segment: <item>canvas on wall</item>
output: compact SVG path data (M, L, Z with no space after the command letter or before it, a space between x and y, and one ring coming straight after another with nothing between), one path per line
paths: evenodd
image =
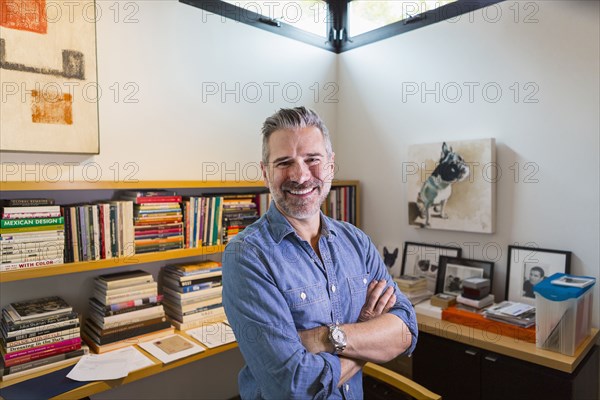
M0 81L3 99L0 103L0 151L99 154L98 99L100 92L97 87L96 58L96 5L94 0L82 0L77 2L37 0L0 0Z
M448 230L483 233L493 233L495 228L495 182L498 178L495 160L495 140L491 138L477 140L451 141L436 143L410 145L408 153L408 159L404 167L407 185L409 224L420 228Z

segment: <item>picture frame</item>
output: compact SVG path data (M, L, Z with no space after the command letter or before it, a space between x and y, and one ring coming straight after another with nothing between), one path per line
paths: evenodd
M436 283L436 293L442 293L457 296L461 294L462 285L462 281L467 278L477 277L480 278L485 278L490 280L490 288L493 283L494 262L485 260L469 259L454 257L441 256L440 258L438 275Z
M435 293L439 267L439 260L441 256L460 257L462 253L462 249L456 246L411 242L404 242L401 270L401 275L424 276L427 278L427 288L433 293Z
M81 0L76 3L79 12L73 12L66 9L62 2L49 2L45 0L0 1L0 63L2 67L0 75L0 87L10 89L11 95L6 96L0 104L0 124L2 131L0 138L0 151L34 153L92 154L99 154L100 149L99 126L99 101L102 89L98 86L96 32L96 0ZM48 12L58 14L51 17Z
M533 292L533 286L540 281L558 272L567 274L570 273L571 259L571 251L565 251L532 247L512 246L508 246L508 257L506 291L505 298L510 301L520 302L531 305L535 305L535 296Z

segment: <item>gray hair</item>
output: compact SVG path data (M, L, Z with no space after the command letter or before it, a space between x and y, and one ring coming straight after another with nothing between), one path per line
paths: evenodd
M316 127L321 131L325 143L325 147L328 158L331 158L333 153L331 139L327 128L324 123L316 112L310 109L303 107L295 107L297 108L282 109L266 119L263 125L262 130L263 139L262 146L262 159L264 164L267 165L270 156L268 142L272 133L278 130L295 130L310 127Z

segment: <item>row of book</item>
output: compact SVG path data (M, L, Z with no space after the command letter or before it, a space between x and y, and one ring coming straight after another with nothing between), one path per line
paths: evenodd
M0 222L0 271L9 271L24 268L60 264L64 262L65 237L64 226L64 219L61 215L60 206L54 205L54 201L50 199L19 199L15 200L4 200L0 206L1 217Z
M87 352L87 346L83 346L80 334L80 321L79 314L63 299L57 296L12 303L3 309L0 321L0 376L3 380L7 380L60 365L74 362Z
M355 187L353 186L340 186L331 188L327 198L322 205L322 209L325 214L330 216L334 219L347 222L356 225L357 221L357 211Z

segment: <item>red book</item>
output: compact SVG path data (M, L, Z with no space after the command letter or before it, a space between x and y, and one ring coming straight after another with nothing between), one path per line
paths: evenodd
M59 354L61 354L80 349L81 347L81 340L79 337L79 343L67 346L49 350L42 352L33 354L25 355L25 356L9 360L5 360L4 363L6 367L17 365L36 360Z
M76 337L78 338L69 339L54 343L46 345L34 347L20 351L14 352L8 354L4 354L4 358L5 362L27 356L45 352L66 347L73 345L81 344L81 337Z

